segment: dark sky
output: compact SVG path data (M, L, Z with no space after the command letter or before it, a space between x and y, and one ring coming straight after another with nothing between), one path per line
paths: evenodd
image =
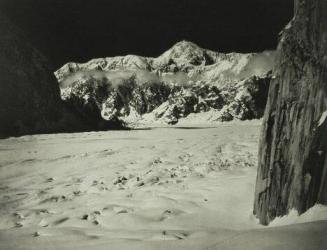
M37 48L43 52L52 62L56 69L68 61L82 62L92 58L110 56L130 54L137 54L147 56L157 56L169 48L175 43L184 39L192 41L205 48L223 52L252 52L275 48L277 44L277 36L282 27L292 18L293 10L293 0L114 0L0 0L0 9L19 27L24 31Z

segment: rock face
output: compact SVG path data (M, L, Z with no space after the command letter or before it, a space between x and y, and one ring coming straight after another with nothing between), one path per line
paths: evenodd
M277 216L286 215L291 208L297 209L301 214L316 203L327 204L327 78L327 2L323 0L295 0L295 15L293 19L283 30L277 52L276 67L273 73L275 77L270 86L268 101L264 117L264 121L259 153L259 162L255 197L254 212L263 224L267 224Z
M77 131L94 129L91 124L66 109L60 97L60 92L57 81L49 67L49 63L27 40L16 27L14 27L0 12L0 122L0 137L23 135L24 134Z
M118 85L113 84L106 78L98 79L91 77L79 79L73 85L62 90L62 97L68 107L72 110L85 116L85 119L97 120L102 118L106 120L121 120L130 125L161 123L162 124L176 124L180 118L186 117L192 113L198 113L216 110L216 114L210 121L229 121L235 119L243 120L262 118L268 93L270 78L270 74L263 77L254 76L242 81L218 87L202 81L188 85L180 85L175 83L159 82L149 82L140 84L134 75L124 80Z
M181 41L157 58L148 58L132 55L120 57L94 59L84 64L68 63L55 73L60 84L62 98L71 109L87 117L101 117L106 120L119 119L123 120L130 125L134 123L160 123L173 124L192 113L198 113L216 110L215 115L210 119L218 121L229 121L235 119L241 120L258 118L262 117L267 97L269 83L271 75L267 72L273 67L271 62L274 57L274 52L264 52L260 54L241 54L235 53L225 54L203 49L190 42Z

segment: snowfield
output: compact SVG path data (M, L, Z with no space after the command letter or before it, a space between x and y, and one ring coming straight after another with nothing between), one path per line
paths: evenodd
M327 249L327 207L318 205L299 217L293 210L287 217L277 219L268 227L261 226L252 214L256 173L258 140L260 131L260 122L244 122L205 126L198 126L145 128L136 130L26 136L0 140L0 249L93 249L128 249L192 249L252 249Z

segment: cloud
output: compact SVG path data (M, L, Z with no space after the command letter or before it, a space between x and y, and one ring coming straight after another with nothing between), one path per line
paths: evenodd
M145 70L115 70L111 71L89 70L84 71L79 71L69 76L63 80L60 84L60 88L66 88L72 86L78 82L79 80L93 78L101 81L104 79L111 83L112 86L115 87L119 86L123 81L128 79L135 75L137 84L151 83L160 82L173 83L177 83L181 85L187 84L195 78L190 78L187 74L182 72L172 73L168 73L160 75L156 74L156 73Z

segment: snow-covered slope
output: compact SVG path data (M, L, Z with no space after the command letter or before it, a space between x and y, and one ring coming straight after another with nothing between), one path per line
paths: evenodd
M259 125L251 125L252 121L206 128L201 127L185 129L174 127L139 130L27 136L0 140L0 250L43 250L47 249L112 250L132 249L137 250L202 250L206 249L215 250L271 250L276 249L299 250L317 250L326 249L327 207L318 206L300 217L292 215L278 219L273 227L260 226L252 214L253 195L256 173Z
M90 114L90 107L96 115L108 120L116 117L130 123L161 123L176 124L179 119L187 116L192 113L200 113L214 110L218 112L214 120L227 121L237 118L242 120L247 119L260 118L263 114L270 77L269 71L271 70L275 52L252 53L248 54L233 53L225 54L204 49L191 42L183 41L176 44L157 58L149 58L133 55L94 59L84 64L68 63L55 73L61 87L62 97L75 112Z

